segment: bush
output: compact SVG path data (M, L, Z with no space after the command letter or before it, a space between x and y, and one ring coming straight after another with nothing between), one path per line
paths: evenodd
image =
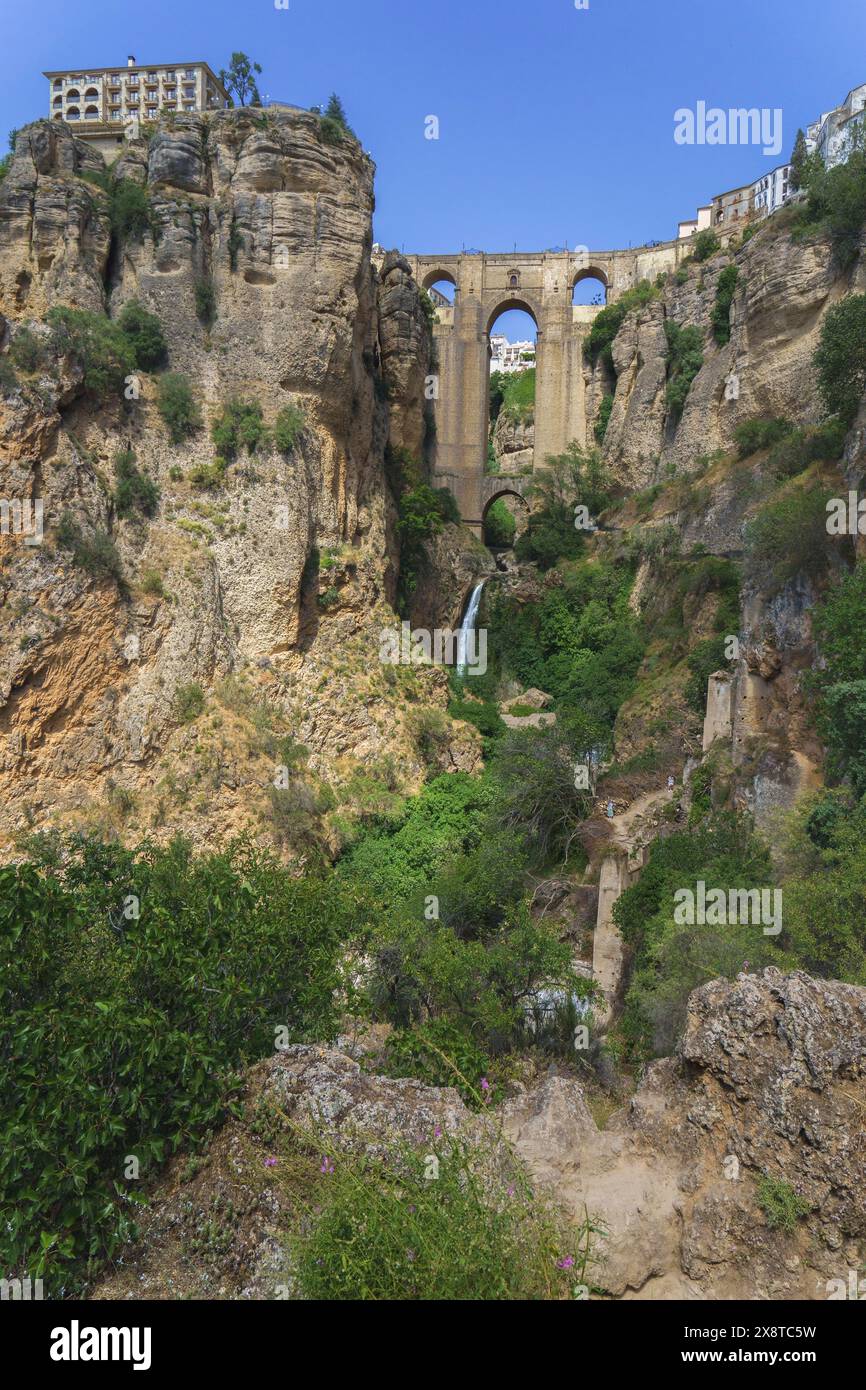
M60 547L70 551L73 565L81 568L95 577L110 577L119 582L123 579L121 560L113 541L108 533L98 528L86 535L69 512L63 512L58 525L57 542Z
M717 235L710 229L704 229L696 233L690 244L692 248L692 253L696 261L700 263L705 262L718 252L721 244Z
M854 422L866 390L866 293L848 296L829 310L822 323L820 342L813 359L818 378L818 390L828 414L837 415L846 427L850 427Z
M282 408L277 416L274 427L274 442L278 450L282 453L288 453L292 451L305 426L305 418L302 411L297 407L291 404Z
M52 331L52 345L58 356L68 356L77 361L82 370L85 390L98 400L105 403L113 394L122 395L126 377L134 372L137 366L135 347L118 323L113 322L105 315L58 306L48 312L47 321Z
M195 300L197 316L206 327L211 327L216 317L216 297L213 282L209 279L198 279L195 285Z
M17 330L9 346L9 357L16 367L25 372L30 373L35 372L42 362L43 349L39 340L28 328L22 327Z
M152 230L152 212L150 203L145 189L131 180L121 179L113 186L110 196L110 213L112 228L117 236L140 239L147 231Z
M141 515L152 517L157 510L160 494L157 484L137 468L134 454L130 451L124 451L117 454L114 461L117 480L114 499L118 516L127 519Z
M19 384L13 365L8 356L2 356L0 359L0 388L5 394L9 394L17 388Z
M605 438L615 398L610 394L605 394L602 399L593 430L595 440L598 444L602 444Z
M0 1233L0 1266L49 1277L55 1297L68 1296L131 1236L140 1199L124 1178L125 1156L136 1155L146 1181L174 1151L202 1141L226 1116L236 1083L232 1070L273 1052L275 1023L284 1025L293 1041L333 1035L338 942L349 933L349 918L337 899L314 880L299 883L247 842L198 858L183 841L131 850L75 836L63 842L62 867L32 861L0 868L0 998L4 1020L4 1045L0 1052L0 1204L6 1214Z
M183 724L193 723L203 712L206 704L204 693L200 685L196 683L189 683L177 687L174 699L174 713L179 722Z
M772 1229L780 1229L789 1233L796 1229L797 1221L810 1211L808 1202L798 1196L790 1184L781 1179L765 1175L760 1180L758 1186L758 1202L766 1216L768 1226Z
M262 408L258 402L235 398L223 407L222 412L212 425L211 436L220 456L230 461L234 459L241 448L245 448L248 454L252 455L267 447L269 440L268 432L264 424Z
M739 274L736 265L728 265L720 274L717 284L716 297L711 316L711 325L716 343L720 346L727 344L731 337L730 314Z
M627 291L614 303L601 310L594 319L591 328L584 341L584 354L593 366L600 358L609 369L613 370L612 344L626 317L631 311L642 307L659 297L659 290L645 279L635 287Z
M774 593L799 574L815 579L826 567L829 557L826 504L829 497L825 490L817 486L797 488L768 503L745 528L745 573L755 583Z
M215 491L224 486L229 464L224 458L216 457L211 463L194 466L190 471L189 480L193 487L205 491Z
M201 415L194 398L188 379L180 373L166 373L159 378L157 390L157 406L161 417L168 429L172 443L180 444L201 428Z
M831 418L820 425L793 430L772 447L768 461L768 470L777 480L784 480L802 473L814 462L835 462L841 458L844 450L846 431L841 421L836 418Z
M167 347L160 321L157 316L145 310L137 301L133 300L125 305L117 321L120 328L132 345L135 354L136 366L143 370L152 370L162 365L167 356Z
M855 130L851 151L847 161L832 168L826 167L818 160L808 173L808 199L805 212L805 223L823 227L830 236L837 265L843 271L849 269L858 258L864 221L866 217L866 152L864 148L862 122L859 131Z
M703 339L700 329L696 327L684 328L672 320L666 320L664 326L668 349L667 353L668 383L666 389L666 404L673 419L678 420L682 414L692 382L703 365Z
M744 458L762 449L768 448L790 435L795 427L785 418L768 418L756 417L743 422L735 427L734 435L739 457Z
M435 489L424 483L420 483L400 497L398 504L398 520L397 529L400 542L400 574L398 596L398 607L401 614L405 611L417 585L423 563L424 543L434 535L441 532L445 524L460 521L459 512L454 496L447 488Z
M543 466L535 472L527 491L536 504L529 516L527 529L520 537L515 548L516 557L522 561L533 561L546 571L560 560L577 558L584 549L584 532L577 524L577 506L585 507L590 520L610 504L612 493L612 481L597 449L585 450L572 440L564 454L547 458Z
M833 778L848 778L858 796L866 794L866 658L862 635L866 621L866 564L860 560L854 569L838 584L832 588L816 610L814 624L820 652L824 663L812 679L818 693L818 726L828 751L828 770Z
M516 1159L505 1178L493 1140L483 1140L474 1147L459 1138L424 1135L420 1149L398 1144L387 1165L378 1159L335 1152L322 1164L326 1175L294 1251L293 1266L302 1296L306 1299L424 1301L480 1300L485 1301L543 1300L567 1297L571 1285L584 1279L584 1265L574 1259L582 1236L570 1235L576 1247L566 1247L553 1210L534 1190ZM432 1157L437 1180L430 1181Z
M486 514L484 524L484 532L485 544L496 547L509 547L513 544L516 530L516 520L501 497L493 501Z
M554 726L545 728L509 729L497 745L491 773L497 793L497 820L519 838L530 842L541 863L555 859L566 860L574 845L578 828L591 809L591 795L575 788L575 754L562 731Z

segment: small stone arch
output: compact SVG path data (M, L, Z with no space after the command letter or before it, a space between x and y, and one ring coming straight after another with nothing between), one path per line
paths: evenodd
M603 287L605 305L608 301L609 289L609 278L603 268L597 265L582 266L572 276L569 292L573 299L575 287L584 280L591 279L599 281Z
M490 510L497 501L504 499L516 499L520 505L516 514L512 507L508 507L517 523L514 539L518 538L526 528L529 518L529 502L526 495L526 484L530 479L494 477L486 478L482 486L482 500L481 533L483 539L487 542L487 521Z
M428 290L434 285L439 282L444 281L453 285L455 289L455 293L459 291L459 284L453 273L443 267L430 269L425 275L422 282L422 288Z

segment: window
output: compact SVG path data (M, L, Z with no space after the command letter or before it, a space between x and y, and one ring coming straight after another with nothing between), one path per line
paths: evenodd
M85 93L85 100L97 100L99 95L97 88L90 86Z
M53 86L55 90L62 88L63 80L64 79L58 78L54 80Z
M75 88L71 88L66 94L67 101L78 101L80 96L79 91Z
M195 70L189 69L184 71L184 80L194 80L196 75Z
M176 99L177 94L177 90L174 86L170 88L166 88L165 95L166 99Z
M80 112L78 107L75 106L67 108L66 115L67 119L71 121L74 120L76 121L80 119Z
M85 119L91 120L94 119L98 119L99 115L98 107L94 105L88 105L85 110Z

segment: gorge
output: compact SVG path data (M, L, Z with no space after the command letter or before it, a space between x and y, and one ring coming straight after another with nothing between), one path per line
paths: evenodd
M158 118L108 165L65 124L41 120L21 128L0 191L0 493L9 502L0 541L0 892L6 1028L0 1082L22 1099L5 1117L0 1167L10 1210L3 1268L46 1279L54 1297L817 1299L866 1259L866 967L863 775L866 589L860 536L826 530L827 500L858 491L866 465L866 375L830 410L839 358L859 361L861 337L845 318L866 295L866 169L858 155L829 186L744 233L608 253L405 255L373 247L374 164L346 125L335 134L319 113L273 105ZM502 306L527 306L540 328L531 472L489 473L489 330ZM675 894L699 883L727 892L778 891L780 933L766 936L759 921L679 922ZM381 633L401 627L457 633L456 665L383 660ZM507 494L528 507L513 548L492 553L480 538L489 506ZM604 279L607 304L573 307L570 292L584 272ZM859 209L853 252L840 253L837 202ZM425 290L446 273L458 288L454 309L435 308ZM40 544L5 520L39 502ZM433 1258L466 1236L466 1264ZM484 631L485 663L472 660L469 636ZM430 1155L448 1201L433 1203Z

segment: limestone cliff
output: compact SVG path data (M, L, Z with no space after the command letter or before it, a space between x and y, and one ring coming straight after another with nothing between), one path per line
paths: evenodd
M9 499L42 498L45 536L41 546L1 537L0 838L61 820L121 827L132 836L164 825L211 841L266 817L278 742L288 737L308 750L307 775L338 787L361 766L412 787L423 769L403 716L405 677L423 703L445 706L443 672L408 673L379 664L379 630L393 621L397 552L385 461L387 445L422 452L425 429L423 383L429 360L429 333L417 290L399 258L391 257L379 276L371 260L374 164L352 137L328 143L316 114L274 108L164 118L150 135L126 146L108 180L102 162L65 124L40 121L20 131L10 171L0 188L0 344L27 327L42 348L38 369L4 375L0 395L0 494ZM168 346L168 368L188 378L202 426L181 444L173 444L157 409L158 375L141 371L125 390L95 401L78 360L58 354L42 319L57 304L116 317L131 299L158 316ZM305 422L293 449L243 452L216 478L210 426L232 398L258 403L266 428L291 404ZM129 452L160 492L152 519L121 517L115 499L115 458ZM122 234L112 222L111 179L140 186L146 193L149 225L141 234ZM117 553L114 575L81 565L57 536L63 521ZM456 734L457 761L472 766L478 751L466 732Z

